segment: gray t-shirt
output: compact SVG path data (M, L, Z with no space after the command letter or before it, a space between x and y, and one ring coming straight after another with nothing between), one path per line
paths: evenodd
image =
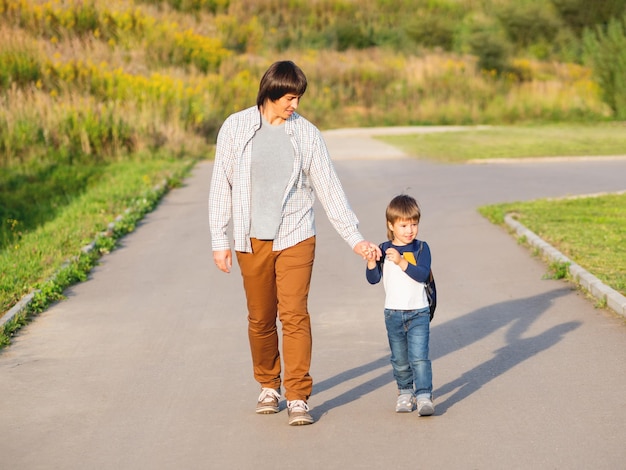
M293 172L294 156L294 151L290 138L286 133L284 123L274 127L263 118L261 127L256 133L252 140L251 171L251 238L266 240L271 240L276 237L281 221L283 199L286 187Z

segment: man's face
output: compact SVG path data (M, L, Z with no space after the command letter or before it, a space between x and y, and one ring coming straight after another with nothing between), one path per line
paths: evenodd
M275 101L267 101L268 110L272 114L278 117L283 120L287 120L296 110L299 104L300 99L302 95L290 94L286 94L282 96L282 97Z

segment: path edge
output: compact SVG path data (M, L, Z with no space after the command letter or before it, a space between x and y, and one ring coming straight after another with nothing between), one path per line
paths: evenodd
M550 260L567 264L567 268L572 280L581 287L593 297L619 315L626 318L626 297L609 286L574 262L515 219L512 214L506 214L504 220L507 226L511 228L518 237L524 237L528 244L540 250L543 255Z
M121 238L128 233L123 233L120 237L115 237L115 231L117 227L125 221L126 217L131 217L138 214L140 215L136 223L143 219L147 213L151 212L157 208L165 194L169 192L170 188L171 177L167 177L148 191L156 198L156 205L149 210L142 213L142 209L133 208L133 205L125 209L123 214L119 215L111 222L107 226L106 230L96 234L92 241L80 249L80 253L90 255L96 247L98 239L102 237L109 238ZM4 313L0 313L0 329L8 325L9 323L22 317L27 317L29 313L29 308L35 297L41 290L36 288L23 296L14 306ZM53 273L49 278L42 283L55 282L62 271L80 255L77 255L65 261L58 270ZM146 193L135 200L146 200Z

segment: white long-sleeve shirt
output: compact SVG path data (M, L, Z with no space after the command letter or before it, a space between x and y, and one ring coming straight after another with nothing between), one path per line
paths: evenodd
M317 195L332 225L339 234L352 248L364 239L358 229L358 219L350 207L333 165L325 143L318 128L295 112L285 123L285 131L289 136L294 149L294 162L293 171L285 191L282 206L282 220L276 237L273 242L273 250L283 250L315 235L313 204ZM227 231L232 216L235 251L252 252L250 237L250 186L251 140L261 123L261 114L255 106L229 116L219 131L209 198L209 218L213 252L230 249Z

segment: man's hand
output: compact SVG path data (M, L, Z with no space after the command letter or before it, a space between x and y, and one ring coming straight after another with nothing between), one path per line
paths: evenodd
M353 250L356 254L360 256L366 260L370 260L374 259L378 261L381 257L382 253L379 247L375 244L364 240L358 243L355 246Z
M214 251L213 254L214 261L217 268L226 273L229 273L232 266L232 253L230 249L226 250Z

